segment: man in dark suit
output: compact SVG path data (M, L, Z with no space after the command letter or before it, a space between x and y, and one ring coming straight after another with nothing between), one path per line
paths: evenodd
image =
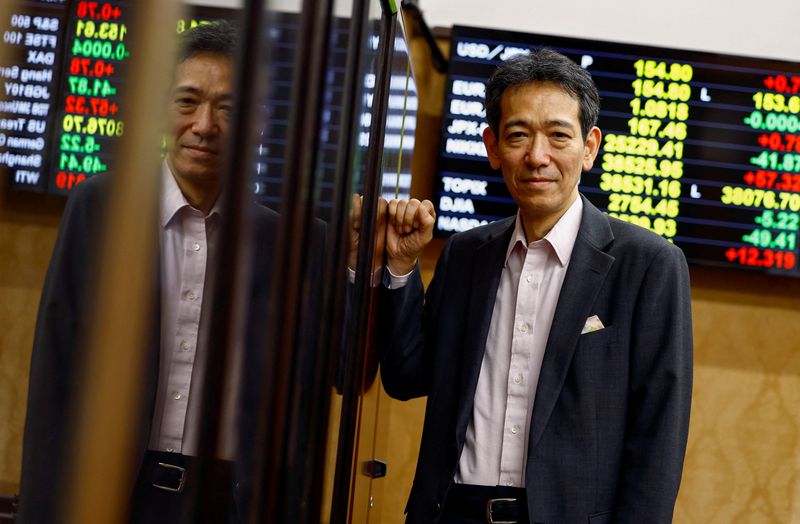
M491 166L500 170L519 209L517 216L452 236L446 243L425 297L415 261L431 238L435 215L430 201L390 202L387 241L388 274L381 299L379 347L383 382L388 393L398 399L429 396L415 480L407 506L407 523L526 522L532 523L670 523L680 481L688 429L692 375L692 340L688 268L681 250L651 232L604 215L577 192L581 171L590 169L600 147L599 96L590 75L563 55L544 49L508 61L496 70L486 88L487 127L483 136Z
M203 363L207 352L201 337L209 309L207 267L214 258L219 236L221 178L233 101L233 77L236 34L228 23L197 27L185 35L173 82L168 116L169 130L166 159L163 165L158 227L152 238L159 244L159 277L153 288L154 319L147 352L145 381L141 391L143 408L137 438L136 460L140 466L131 500L131 523L176 523L185 509L186 479L192 480L191 467L198 449L198 424L202 416ZM104 218L112 175L98 175L77 185L68 201L41 298L31 365L28 408L24 438L19 524L50 524L63 521L63 487L69 466L70 441L76 418L73 414L81 381L86 335L90 328L90 300L96 277L95 256ZM254 203L252 207L252 241L257 268L246 302L252 317L245 320L247 326L245 364L240 379L250 387L241 391L240 405L252 408L239 414L238 435L231 431L231 438L245 443L238 456L250 452L254 433L259 370L263 369L264 334L260 317L267 311L277 214ZM234 453L229 453L211 465L211 471L231 480L220 495L226 502L231 521L248 506L237 488L247 465L233 465Z

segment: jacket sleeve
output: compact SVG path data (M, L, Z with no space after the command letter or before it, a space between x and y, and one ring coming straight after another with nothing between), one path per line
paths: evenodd
M69 414L78 384L77 368L80 357L80 341L84 327L84 313L90 280L91 245L96 241L96 215L91 208L93 198L84 187L88 181L78 185L67 203L45 281L39 307L31 360L27 412L23 441L22 472L18 524L48 524L60 521L59 489L64 472L69 435Z
M645 275L635 307L631 343L629 398L622 464L613 521L617 523L671 523L681 477L687 439L691 401L693 352L689 274L685 259L681 251L673 246L666 246L653 260Z
M385 390L393 398L404 400L429 395L436 347L436 331L452 243L449 239L444 247L437 264L434 276L425 295L418 266L404 287L393 290L384 285L379 296L378 331L378 348L381 365L381 376ZM388 273L384 272L387 279Z

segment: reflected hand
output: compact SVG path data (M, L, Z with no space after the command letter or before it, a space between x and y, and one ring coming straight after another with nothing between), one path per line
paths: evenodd
M350 232L348 262L348 267L355 272L357 266L358 250L360 239L360 230L363 202L363 196L356 194L352 195L350 214ZM375 239L374 244L372 270L373 272L381 267L385 245L385 227L387 216L386 209L388 204L385 198L379 197L376 213Z
M353 193L351 201L350 214L349 218L350 222L349 249L348 258L348 267L355 272L356 267L359 241L362 203L363 197L357 193Z
M420 201L416 199L407 200L392 200L388 203L387 251L387 265L392 273L399 276L411 272L415 266L418 258L431 240L435 221L435 213L433 205L429 200Z

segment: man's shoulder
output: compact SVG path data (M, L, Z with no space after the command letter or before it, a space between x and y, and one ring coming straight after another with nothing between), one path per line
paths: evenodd
M111 175L107 174L98 174L85 179L72 188L69 198L76 200L91 200L105 195L109 191L110 185Z
M256 223L271 227L275 227L278 223L279 215L276 211L258 202L253 201L252 207L253 211L253 216Z
M99 216L105 212L105 208L110 188L111 175L105 174L101 174L92 176L82 181L73 187L69 195L62 220L62 225L71 223L77 220L81 220L100 221Z

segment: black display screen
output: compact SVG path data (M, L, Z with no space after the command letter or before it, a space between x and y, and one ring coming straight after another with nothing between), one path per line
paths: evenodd
M797 239L800 223L800 64L785 61L455 26L453 31L443 130L436 184L437 236L445 236L515 214L517 209L506 188L500 172L490 169L481 137L485 125L484 84L499 62L543 45L565 54L592 74L602 99L599 126L604 136L593 169L582 174L579 189L594 205L612 215L655 231L681 247L690 262L753 268L782 274L799 275Z
M2 55L4 62L0 64L0 76L3 86L0 96L0 171L7 171L11 187L45 192L52 161L47 153L54 130L58 123L55 118L56 106L61 78L62 52L68 16L68 1L28 1L22 2L10 12L8 18L0 21L0 29L3 35L2 44Z

